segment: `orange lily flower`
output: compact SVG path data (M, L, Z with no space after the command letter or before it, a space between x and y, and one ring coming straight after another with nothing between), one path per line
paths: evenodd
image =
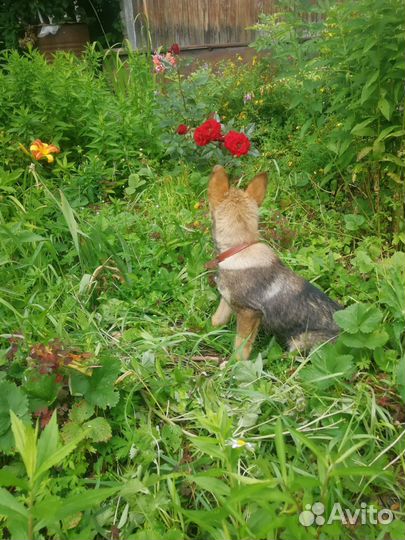
M56 146L51 144L43 143L40 139L36 139L30 146L30 150L33 156L37 160L46 159L50 163L54 163L54 156L51 154L60 153L60 149Z

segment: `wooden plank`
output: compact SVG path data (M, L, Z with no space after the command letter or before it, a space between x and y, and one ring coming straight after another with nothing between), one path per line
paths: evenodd
M204 45L214 47L218 45L235 44L247 44L254 40L254 31L245 29L257 22L259 13L263 12L270 13L274 11L275 0L122 0L124 8L126 3L131 3L132 11L135 22L135 38L127 35L134 46L146 47L150 40L154 49L162 45L169 46L176 41L182 47ZM146 22L147 18L149 22L149 33ZM130 25L130 21L126 20L126 26Z

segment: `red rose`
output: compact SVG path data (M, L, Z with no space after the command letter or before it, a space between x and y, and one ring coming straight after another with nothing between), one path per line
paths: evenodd
M168 52L170 52L172 54L176 55L180 54L180 47L177 43L173 43L169 49Z
M194 133L194 140L198 146L204 146L213 141L222 141L223 137L221 131L221 124L213 119L208 120L198 127L196 129Z
M178 135L185 135L188 131L189 128L184 124L180 124L177 129L176 132Z
M230 131L224 138L224 146L235 156L239 157L248 153L250 148L251 144L248 138L245 134L238 132L234 131Z

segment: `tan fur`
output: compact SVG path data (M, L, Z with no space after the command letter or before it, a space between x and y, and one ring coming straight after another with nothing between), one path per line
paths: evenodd
M216 165L214 169L208 188L209 203L214 220L214 237L219 251L224 251L235 245L259 241L258 220L258 208L263 202L267 187L267 175L263 173L255 177L249 185L246 191L230 188L228 176L223 167ZM235 350L238 358L244 359L248 358L260 325L261 316L258 312L247 309L235 310L237 314L237 332L235 340ZM276 257L270 248L262 244L254 244L242 252L220 263L222 269L239 270L251 266L267 266ZM212 319L213 326L219 326L229 322L233 309L227 301L227 291L221 290L222 299Z
M246 189L246 193L255 200L258 206L261 206L265 197L266 192L267 188L267 174L261 173L255 177Z
M237 358L244 360L248 359L261 322L261 315L256 311L248 309L240 309L237 313L237 330L234 347Z
M213 170L213 174L209 183L208 190L209 201L212 209L220 204L225 198L229 189L229 181L228 176L223 167L216 165Z
M217 251L222 252L245 243L253 244L220 262L217 285L222 298L211 322L215 327L228 323L233 311L237 315L237 331L235 341L235 353L239 359L248 359L262 319L266 326L281 339L285 339L289 350L308 349L315 344L332 339L339 329L332 320L332 312L341 307L312 285L284 266L270 247L259 242L259 206L263 203L267 186L267 175L263 173L256 176L251 182L245 191L230 187L228 176L222 166L215 166L209 183L208 195L213 224L213 233Z
M267 185L267 177L264 173L255 177L245 192L241 190L229 187L229 183L228 176L222 166L215 166L208 188L208 195L211 211L213 215L215 225L214 236L218 249L223 251L235 245L246 243L256 242L259 238L258 225L258 205L262 203Z
M226 301L222 296L220 302L220 303L216 311L212 317L212 325L215 327L223 325L228 323L231 318L232 313L232 309L230 305Z

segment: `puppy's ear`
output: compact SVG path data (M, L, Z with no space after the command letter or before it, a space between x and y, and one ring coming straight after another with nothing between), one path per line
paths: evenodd
M216 165L213 169L213 173L209 182L208 189L208 194L209 202L212 207L218 206L225 198L229 190L229 181L228 176L224 168L220 165Z
M259 207L265 198L268 180L267 179L267 173L261 173L254 178L249 185L246 190L246 191L256 202Z

